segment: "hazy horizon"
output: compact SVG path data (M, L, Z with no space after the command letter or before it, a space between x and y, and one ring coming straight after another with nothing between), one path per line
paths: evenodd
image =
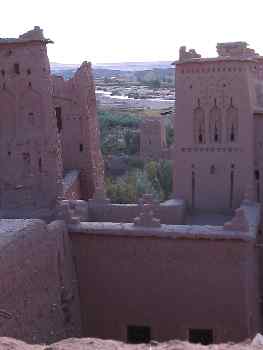
M54 40L55 44L48 47L49 61L65 64L78 64L85 60L91 61L95 64L107 63L173 61L177 59L179 47L183 45L194 49L204 56L216 56L216 42L239 41L247 41L251 47L263 55L263 43L261 37L261 27L263 4L256 0L245 3L237 0L216 2L212 0L186 0L182 2L177 0L135 0L131 2L127 0L76 0L68 6L66 2L46 0L43 4L32 0L23 1L11 0L0 5L2 14L0 37L16 37L37 25L44 29L45 36Z

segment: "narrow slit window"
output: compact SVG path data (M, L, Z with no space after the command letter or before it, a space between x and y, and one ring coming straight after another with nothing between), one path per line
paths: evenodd
M41 174L42 170L42 159L41 156L38 160L38 165L39 171Z
M15 74L20 74L20 65L17 63L15 63L14 66L14 70Z
M60 107L55 107L55 113L57 124L57 128L59 133L61 132L62 128L62 108Z
M260 202L260 174L259 170L255 170L254 174L255 178L256 186L256 190L257 202Z

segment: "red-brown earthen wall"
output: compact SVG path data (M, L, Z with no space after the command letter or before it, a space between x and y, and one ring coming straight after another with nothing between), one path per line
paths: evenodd
M62 77L56 76L52 76L53 92L53 104L55 109L60 107L61 119L61 127L60 134L62 142L63 166L66 171L76 169L80 170L80 178L82 199L88 199L93 197L96 188L104 189L104 164L100 149L100 134L97 117L95 87L92 75L91 64L84 62L71 79L65 81Z
M20 229L14 228L4 233L2 231L5 219L0 226L1 231L0 246L0 291L0 336L13 337L32 343L51 342L68 337L81 335L80 328L78 291L75 274L72 262L71 248L64 222L54 222L47 226L42 220L28 220L25 225L21 220ZM12 220L13 224L18 220Z
M187 339L189 328L204 329L213 329L215 343L229 340L238 341L254 335L258 328L258 290L256 285L257 273L253 242L249 243L227 240L166 239L162 238L95 235L71 233L76 259L82 309L83 336L96 337L108 339L117 339L126 341L126 333L127 325L150 326L152 338L158 340L165 340L174 338Z

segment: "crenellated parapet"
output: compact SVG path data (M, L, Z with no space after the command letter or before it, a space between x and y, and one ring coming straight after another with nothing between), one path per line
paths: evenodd
M179 60L182 61L188 60L201 58L201 55L197 53L194 49L189 49L187 52L186 46L181 46L179 52Z

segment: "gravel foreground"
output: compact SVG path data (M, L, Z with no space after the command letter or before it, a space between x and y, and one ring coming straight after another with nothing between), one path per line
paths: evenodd
M85 338L81 339L73 338L68 339L49 345L33 345L27 344L21 341L9 338L0 338L0 350L196 350L200 349L207 350L240 350L259 349L263 349L263 345L252 345L250 340L237 344L230 343L224 344L217 344L206 346L190 344L191 343L176 340L172 340L164 343L152 342L149 344L132 345L112 340L104 340L92 338Z

